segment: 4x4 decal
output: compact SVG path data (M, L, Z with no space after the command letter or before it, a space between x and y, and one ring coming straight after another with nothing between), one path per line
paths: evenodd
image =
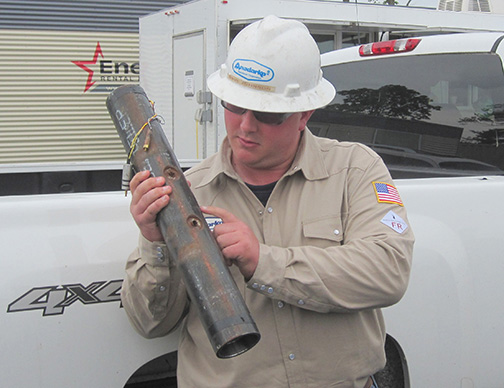
M81 284L70 284L59 286L36 287L31 289L13 302L8 305L7 313L34 310L42 310L42 316L60 315L64 313L65 308L78 301L84 304L91 304L120 301L120 291L123 280L113 280L108 282L102 281L93 282L86 287Z

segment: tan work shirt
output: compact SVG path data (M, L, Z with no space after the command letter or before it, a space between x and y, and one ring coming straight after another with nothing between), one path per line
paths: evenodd
M405 208L377 192L375 182L393 185L391 177L379 156L363 145L318 138L306 130L292 166L277 183L265 208L234 171L230 163L230 148L226 139L220 151L189 171L187 175L199 204L226 208L249 225L261 243L259 263L252 279L246 283L236 267L231 267L231 271L262 336L260 342L246 353L230 359L217 359L194 308L190 303L178 272L169 259L164 245L140 239L139 247L128 259L122 294L124 306L135 328L146 337L164 336L182 322L177 373L179 388L231 387L305 388L310 387L364 387L367 377L385 366L384 344L385 328L380 308L394 304L403 296L408 283L414 237L408 222Z

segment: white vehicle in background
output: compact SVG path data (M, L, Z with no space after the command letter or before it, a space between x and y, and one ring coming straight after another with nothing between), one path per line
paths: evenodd
M504 293L504 263L500 241L504 223L504 74L503 69L504 33L474 33L423 37L368 44L335 51L322 55L324 75L336 86L338 92L334 101L326 108L315 113L308 125L311 130L320 136L365 143L381 155L390 169L409 212L409 218L417 239L415 247L411 280L407 293L400 303L385 310L390 346L394 343L397 357L389 367L397 370L397 364L402 363L404 386L418 388L429 387L502 387L501 369L504 364L504 304L499 300Z

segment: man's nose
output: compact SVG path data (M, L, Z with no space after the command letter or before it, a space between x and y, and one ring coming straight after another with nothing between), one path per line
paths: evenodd
M240 117L242 118L240 127L245 131L249 132L258 130L257 129L257 127L259 123L255 117L252 111L248 110Z

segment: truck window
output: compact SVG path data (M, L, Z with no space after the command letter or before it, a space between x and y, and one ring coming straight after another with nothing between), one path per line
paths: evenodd
M503 66L499 56L492 54L461 53L414 56L392 56L385 59L368 60L332 65L324 68L324 76L334 84L337 90L337 96L329 106L315 113L308 126L316 135L346 141L357 141L370 146L383 158L394 178L412 178L504 174L504 81Z

